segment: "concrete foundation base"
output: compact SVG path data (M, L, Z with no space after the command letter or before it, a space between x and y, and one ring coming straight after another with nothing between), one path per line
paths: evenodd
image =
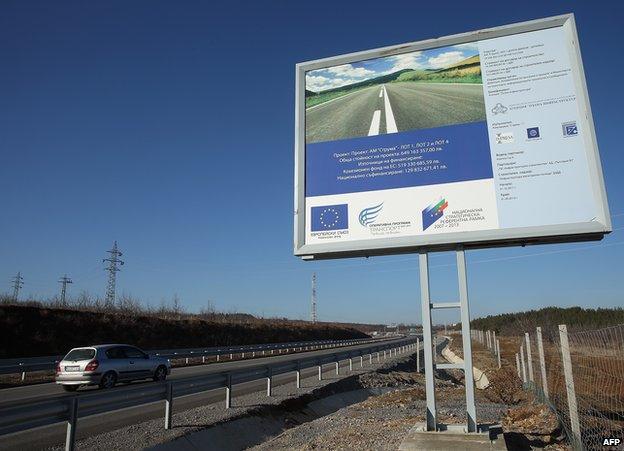
M478 450L507 450L501 427L497 425L487 425L479 426L480 433L466 433L466 429L465 425L450 425L438 424L439 431L435 432L426 431L426 425L423 423L417 423L409 432L399 447L399 451L419 451L423 450L432 451L465 450L467 451Z

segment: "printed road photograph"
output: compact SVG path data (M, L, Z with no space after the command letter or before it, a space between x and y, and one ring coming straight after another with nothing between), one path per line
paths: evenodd
M306 144L337 140L481 121L486 119L479 53L476 42L422 51L418 51L330 67L307 72L305 97L306 109Z

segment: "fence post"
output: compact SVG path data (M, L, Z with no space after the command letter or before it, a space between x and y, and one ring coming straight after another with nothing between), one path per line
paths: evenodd
M496 354L497 352L497 344L496 333L497 332L493 331L493 343L492 354Z
M523 384L526 384L527 382L526 368L524 354L524 347L525 346L521 345L520 350L521 363L522 371L522 378Z
M320 363L318 366L318 380L321 381L322 381L322 366Z
M518 353L515 353L516 363L517 369L517 373L519 380L521 377L520 362Z
M173 394L172 383L168 381L166 385L165 406L165 429L168 430L172 428L172 422Z
M349 358L349 371L352 371L353 369L353 365L352 358Z
M372 365L372 353L370 353L369 356L369 364Z
M77 423L78 405L78 397L73 397L70 401L69 410L69 414L66 433L65 451L74 451L75 447L75 439Z
M559 325L559 331L564 372L571 425L572 430L577 447L581 445L581 434L578 414L578 410L574 384L571 359L566 325Z
M363 357L361 354L360 359L360 367L363 368Z
M339 375L339 361L336 361L335 364L335 371L336 375Z
M225 391L225 408L228 409L231 407L231 390L232 392L231 376L229 373L227 376Z
M529 380L533 385L534 383L534 375L533 371L532 358L530 340L530 336L528 332L526 334L525 332L526 350L527 354L528 374Z
M542 332L541 327L537 327L536 330L537 339L538 351L540 362L540 368L542 380L542 387L545 399L547 400L549 399L547 378L545 362L545 358L543 346L542 336Z
M417 339L416 350L416 359L417 373L420 373L420 349L419 339Z
M500 343L498 338L496 341L496 353L497 357L498 369L502 368L501 367L501 360L500 347Z

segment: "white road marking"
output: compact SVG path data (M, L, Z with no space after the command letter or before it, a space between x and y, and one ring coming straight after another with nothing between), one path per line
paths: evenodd
M381 91L380 89L379 98L382 98L383 96L384 89L382 87Z
M377 109L374 113L371 124L369 129L368 136L371 136L378 135L380 127L381 111Z
M390 103L385 85L383 85L384 97L384 105L386 125L386 133L397 133L398 131L392 109Z

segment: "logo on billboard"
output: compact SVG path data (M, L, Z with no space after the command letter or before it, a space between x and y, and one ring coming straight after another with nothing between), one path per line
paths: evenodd
M508 110L508 108L500 103L497 103L491 110L493 114L503 114L507 112Z
M563 134L564 137L577 136L579 132L578 129L577 125L575 121L569 121L571 122L566 122L562 124L562 128Z
M501 144L512 143L514 142L514 134L511 132L502 132L500 133L496 133L495 138L497 144Z
M430 205L422 211L422 215L423 231L427 229L439 219L443 216L444 211L448 206L448 202L443 198L435 204Z
M311 212L312 219L311 228L312 232L331 230L337 230L348 229L348 204L340 204L336 205L330 205L326 206L312 207Z
M366 208L361 211L359 215L359 221L362 226L366 227L370 224L375 222L379 214L383 208L383 202L378 205L372 207Z
M539 127L530 127L532 128L527 128L527 138L530 139L535 139L540 138L540 132Z

